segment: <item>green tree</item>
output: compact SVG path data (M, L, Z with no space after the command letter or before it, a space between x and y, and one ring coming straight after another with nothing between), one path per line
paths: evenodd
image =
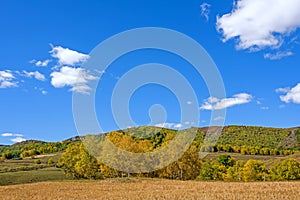
M230 155L224 154L222 155L220 155L217 161L218 161L219 164L225 166L225 167L229 167L233 166L235 162Z
M214 170L213 166L211 162L204 162L201 167L200 173L198 177L198 179L203 180L213 180L213 176Z
M41 160L39 159L38 159L33 162L36 164L41 164Z
M224 180L229 181L242 181L242 178L243 168L245 164L243 161L237 161L233 166L228 168L226 174L224 178Z

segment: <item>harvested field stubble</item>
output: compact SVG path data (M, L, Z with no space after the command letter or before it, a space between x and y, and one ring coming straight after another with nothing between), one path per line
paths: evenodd
M156 180L132 180L127 182L115 181L81 181L47 182L8 186L4 186L0 187L0 191L1 199L29 199L33 200L38 199L144 199L215 199L270 199L300 199L300 182L266 182L244 183L220 182L208 182L186 181Z

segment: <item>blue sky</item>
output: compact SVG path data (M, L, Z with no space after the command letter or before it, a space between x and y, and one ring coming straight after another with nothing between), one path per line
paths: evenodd
M77 134L72 115L72 92L83 93L89 90L88 82L97 80L97 76L81 69L78 67L89 58L88 54L101 42L114 35L130 29L145 27L159 27L171 29L182 33L192 38L204 47L216 64L223 79L226 91L226 98L220 99L210 96L202 79L196 76L186 61L169 53L153 50L138 51L119 58L102 74L103 87L98 87L96 111L105 131L119 129L113 119L110 107L110 95L119 78L136 65L153 62L162 63L172 67L187 77L197 94L200 114L200 126L205 126L209 124L211 110L227 108L226 124L253 125L281 127L292 127L300 125L297 115L300 110L300 82L299 75L300 51L299 40L300 14L296 9L300 6L298 0L283 1L279 0L243 0L203 1L199 0L185 1L163 1L159 0L143 1L132 0L128 1L117 0L91 1L9 1L0 2L0 56L0 144L9 144L26 139L37 139L49 141L59 141ZM175 97L165 88L154 85L141 88L133 95L130 104L130 111L133 119L139 125L149 124L148 109L154 104L163 104L168 114L165 126L175 128L184 128L190 125L180 122L180 109ZM84 75L81 83L74 83L74 77L79 73Z

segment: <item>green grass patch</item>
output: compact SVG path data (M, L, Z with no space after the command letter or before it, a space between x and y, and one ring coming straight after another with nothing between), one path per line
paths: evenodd
M47 181L68 180L72 179L70 178L65 176L65 175L61 169L53 167L49 167L49 168L35 170L29 171L8 172L4 173L0 173L0 186L7 185L22 184L29 183Z

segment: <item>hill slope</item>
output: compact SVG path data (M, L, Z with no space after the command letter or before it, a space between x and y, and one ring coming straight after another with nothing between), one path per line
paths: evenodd
M244 147L242 146L255 147L258 149L264 148L289 149L299 149L300 141L300 128L270 128L251 126L225 126L217 142L217 145L221 146ZM75 142L80 142L80 136L76 136L61 142L47 142L35 140L30 140L8 146L0 146L0 155L8 159L12 158L25 157L29 156L63 151L71 144ZM158 148L174 138L178 130L146 126L142 126L110 132L105 134L112 142L121 140L126 135L132 138L132 143L136 142L145 141L154 146L150 149ZM200 147L208 131L208 127L198 128L194 127L190 129L194 129L198 132L193 143ZM213 130L219 127L212 127L210 130L215 131Z

